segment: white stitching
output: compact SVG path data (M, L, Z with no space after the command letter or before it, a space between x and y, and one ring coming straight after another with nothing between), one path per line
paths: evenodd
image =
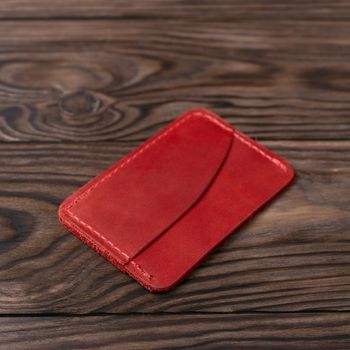
M138 264L134 261L132 260L130 263L144 275L150 280L154 277L153 276L147 272Z
M262 155L276 165L286 172L287 170L286 166L279 160L269 155L261 149L257 147L257 146L253 144L248 140L246 139L237 132L236 131L235 135L238 139L249 147L253 149Z
M84 226L89 230L94 233L102 240L111 247L118 251L121 255L127 259L127 263L130 259L130 258L127 254L123 252L116 246L102 235L102 234L97 231L91 226L80 219L74 214L69 210L67 208L67 212L78 222Z

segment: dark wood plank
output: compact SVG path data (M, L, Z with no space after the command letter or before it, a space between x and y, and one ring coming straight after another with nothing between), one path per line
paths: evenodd
M93 0L69 0L69 6L64 6L60 0L2 0L0 4L0 18L6 19L11 18L71 18L133 18L150 20L155 18L203 20L209 21L214 19L222 21L247 19L260 20L293 19L297 20L301 18L311 20L317 19L334 20L349 19L350 15L349 3L345 1L320 0L316 1L294 1L270 1L262 3L257 0L218 0L214 2L209 0L198 1L194 0L181 1L177 0L138 0L131 3L127 0L101 0L97 2Z
M270 314L226 315L222 314L206 315L142 315L83 317L44 317L36 318L30 317L8 318L0 318L0 349L12 350L29 349L34 350L49 349L129 349L138 350L155 349L159 350L172 349L243 349L247 350L268 349L304 349L327 350L348 349L350 345L350 313L322 313L318 314Z
M3 143L0 149L0 221L1 225L0 264L0 313L91 312L124 312L239 311L250 310L267 311L350 310L350 246L349 225L350 145L349 141L318 142L314 141L285 142L269 141L264 144L290 160L297 170L298 176L296 183L256 217L246 224L232 237L187 280L173 291L162 295L154 295L146 291L130 278L122 273L62 228L57 219L57 206L67 195L114 161L129 152L137 143L105 143L69 144Z
M209 108L222 115L230 122L249 134L262 139L350 139L350 92L348 83L350 74L350 22L269 21L213 23L183 21L174 21L107 21L92 20L72 21L0 21L0 141L74 141L139 140L151 135L156 128L190 107L200 106Z

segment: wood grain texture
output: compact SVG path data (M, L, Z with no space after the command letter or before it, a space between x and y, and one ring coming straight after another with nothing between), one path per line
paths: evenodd
M44 143L38 144L14 143L2 144L0 151L0 219L2 230L0 249L0 313L25 313L66 312L77 313L102 312L174 312L205 311L209 312L258 311L350 310L350 238L349 234L350 216L349 176L350 172L350 141L302 141L286 142L270 141L263 143L291 161L297 172L297 182L235 234L187 280L173 291L162 295L154 295L146 291L133 280L122 273L69 233L59 223L57 217L57 205L70 193L116 160L130 151L137 143L108 143L66 144Z
M47 317L37 318L29 317L0 319L0 350L12 350L71 349L108 349L139 350L155 349L159 350L172 349L240 349L247 350L266 349L271 350L275 349L330 350L347 350L350 346L350 315L341 313L311 314L260 314L238 315L147 315L84 317Z
M214 110L243 131L260 139L291 140L304 139L350 139L350 92L349 88L350 66L350 22L333 23L322 21L281 21L263 22L220 22L213 26L205 22L175 21L142 21L132 20L114 21L110 20L10 21L0 22L0 141L138 141L150 135L160 124L164 124L188 108L198 106Z
M350 61L350 3L346 1L312 0L281 1L233 0L142 0L137 1L121 0L1 0L0 5L0 349L230 349L350 349L350 343ZM155 296L149 293L63 229L57 219L57 206L67 195L150 136L185 110L193 107L206 107L221 115L229 122L290 160L297 170L297 182L235 234L181 285L170 293Z
M313 20L317 19L332 20L344 20L349 19L349 3L345 1L318 0L314 1L307 0L281 1L273 0L266 2L255 0L218 0L214 2L209 0L203 0L199 1L193 0L182 1L176 0L135 0L131 2L127 0L101 0L97 2L93 0L71 0L67 3L57 0L2 0L0 4L0 18L4 19L13 18L21 19L34 18L38 19L47 18L53 19L60 18L116 18L120 19L131 18L142 20L150 20L159 18L166 19L178 19L216 21L239 20L245 19L262 20L291 19L295 20L304 19Z

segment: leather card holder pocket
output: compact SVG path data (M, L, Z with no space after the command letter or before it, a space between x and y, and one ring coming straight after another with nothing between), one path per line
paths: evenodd
M66 228L124 272L126 272L146 288L155 292L166 291L178 283L207 255L240 225L280 191L292 180L294 173L290 165L284 160L238 131L209 111L198 109L189 111L68 197L59 207L59 218Z

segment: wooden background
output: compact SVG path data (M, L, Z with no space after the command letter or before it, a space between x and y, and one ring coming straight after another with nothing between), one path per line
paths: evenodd
M350 349L350 2L335 0L297 0L293 1L223 0L217 1L131 0L1 0L0 8L0 349L309 349ZM297 172L297 182L233 236L178 288L166 294L152 295L64 230L57 220L57 207L66 196L109 165L123 156L186 109L198 106L210 108L241 130L291 161Z

